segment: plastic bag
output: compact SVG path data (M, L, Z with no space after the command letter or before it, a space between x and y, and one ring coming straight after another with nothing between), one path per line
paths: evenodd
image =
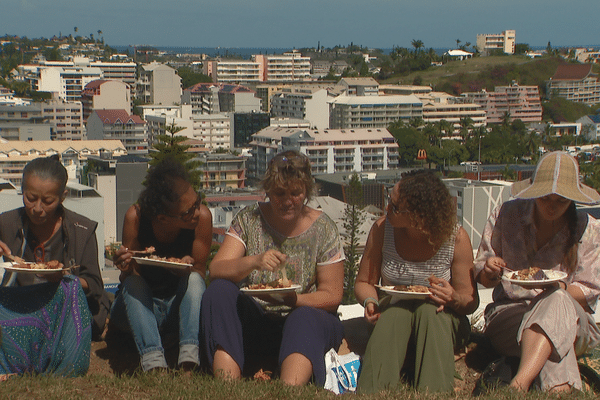
M343 355L338 355L336 351L332 348L325 355L326 379L324 388L338 394L356 391L358 378L361 370L361 361L359 356L353 352Z

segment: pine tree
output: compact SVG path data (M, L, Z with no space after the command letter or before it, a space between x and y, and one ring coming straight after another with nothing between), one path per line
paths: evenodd
M155 165L167 158L172 158L184 165L189 173L190 181L195 190L199 190L201 183L201 172L199 168L202 162L194 159L194 154L186 151L191 147L182 143L188 139L187 137L176 134L186 128L184 128L176 125L174 121L170 124L165 126L166 133L156 136L157 142L152 146L154 150L149 152L151 159L149 165Z
M355 172L350 179L348 186L345 187L346 195L346 202L343 225L346 235L346 242L344 248L346 259L344 263L345 274L344 275L344 287L343 304L351 304L356 303L354 291L354 287L360 256L358 252L359 236L364 233L360 228L366 217L363 210L363 189L358 175Z

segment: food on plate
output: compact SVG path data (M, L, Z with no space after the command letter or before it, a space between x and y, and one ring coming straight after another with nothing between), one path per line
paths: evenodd
M171 257L162 257L155 255L150 255L146 257L142 257L142 258L152 260L163 261L175 263L185 264L181 258Z
M419 293L429 293L429 289L425 286L419 285L397 285L393 287L394 290L406 292Z
M63 266L63 264L56 260L52 260L47 262L26 263L22 263L13 265L15 268L28 269L40 270L43 269L61 269Z
M516 271L511 275L511 279L527 281L528 280L547 280L548 278L542 269L536 267L533 267L517 271Z
M252 284L248 285L247 289L254 290L263 290L274 289L287 288L291 287L291 282L284 283L282 278L265 284L260 283L258 284Z

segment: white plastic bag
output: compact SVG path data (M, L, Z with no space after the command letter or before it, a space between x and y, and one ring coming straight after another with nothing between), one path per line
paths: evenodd
M326 379L324 388L337 394L341 394L347 392L355 392L357 387L357 383L361 368L361 361L359 356L353 352L340 356L332 347L325 355Z

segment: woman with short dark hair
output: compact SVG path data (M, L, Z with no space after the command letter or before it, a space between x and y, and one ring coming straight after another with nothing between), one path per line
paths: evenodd
M0 254L11 254L32 262L43 263L58 261L60 266L75 266L72 270L40 275L22 272L12 273L7 269L4 274L3 285L15 287L0 288L0 326L2 330L2 355L0 359L0 368L4 373L15 372L53 372L65 375L80 375L85 373L89 364L90 338L102 334L109 306L99 269L97 240L95 232L97 223L67 209L62 205L66 195L67 171L56 156L33 159L23 170L22 190L24 207L0 214ZM90 310L94 318L90 326ZM80 303L80 299L87 297L87 302ZM38 344L32 347L29 342Z

